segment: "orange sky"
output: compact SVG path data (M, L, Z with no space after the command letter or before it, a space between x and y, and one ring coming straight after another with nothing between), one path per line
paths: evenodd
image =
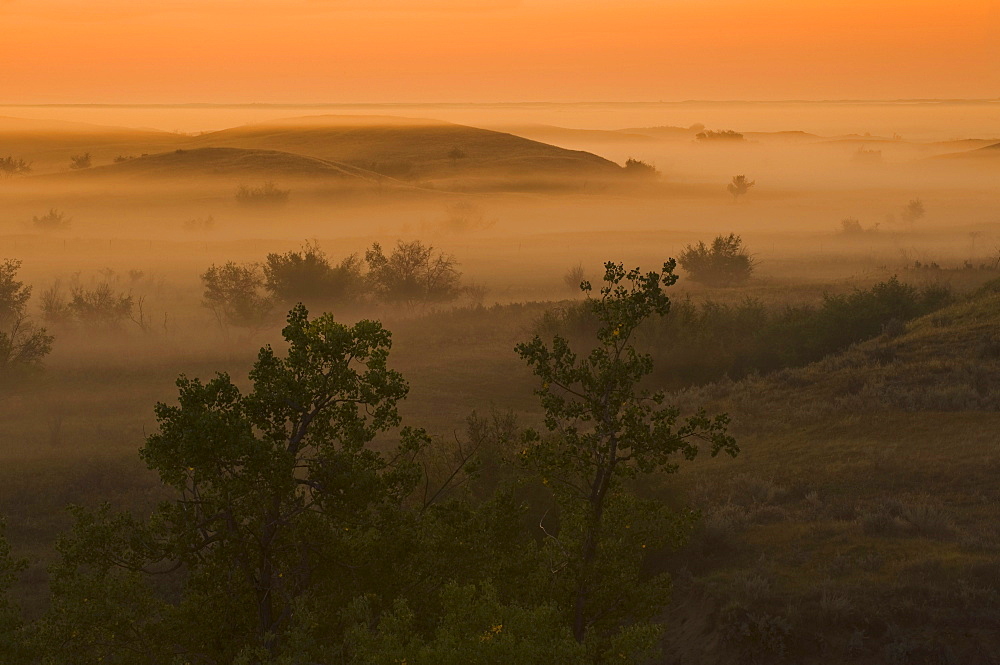
M1000 98L1000 0L826 0L424 0L0 0L0 103L360 102L658 100L707 99Z

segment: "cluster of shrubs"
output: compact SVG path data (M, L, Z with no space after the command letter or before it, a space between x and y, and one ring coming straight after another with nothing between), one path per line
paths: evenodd
M141 299L137 300L130 292L119 291L108 281L103 281L89 288L80 284L73 284L67 295L59 281L41 293L41 303L42 317L46 324L55 328L67 328L79 325L92 329L111 331L119 330L131 320L145 329L145 320L137 317L141 304Z
M705 130L696 134L696 139L700 141L712 141L716 140L731 141L744 141L744 136L742 133L731 130Z
M287 203L290 195L290 190L282 189L277 186L274 182L268 181L260 186L256 186L240 185L237 190L236 197L237 202L243 205L252 206L279 206Z
M705 383L725 377L736 379L752 373L766 373L807 364L858 342L903 328L904 322L939 309L950 303L954 297L947 286L931 285L919 289L892 278L868 288L841 295L826 294L818 305L770 307L752 298L731 305L707 300L699 304L689 299L673 301L670 315L650 322L643 332L643 343L651 348L656 359L657 379L661 384L676 387ZM589 333L595 324L578 303L544 316L539 326L574 336Z
M407 306L456 300L464 291L455 258L418 241L400 242L388 255L377 242L366 251L364 257L352 254L334 263L315 242L308 242L298 251L268 254L263 263L213 265L200 276L205 287L203 304L215 314L220 326L255 327L265 324L276 307L302 302L315 307L352 306L368 300Z

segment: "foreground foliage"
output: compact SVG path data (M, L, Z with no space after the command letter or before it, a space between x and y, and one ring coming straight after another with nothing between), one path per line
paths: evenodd
M179 377L177 404L156 404L157 429L139 453L173 497L144 516L74 507L74 528L58 542L59 561L50 569L51 606L41 620L22 626L15 608L0 607L0 636L24 662L184 663L642 663L655 651L662 628L652 620L669 598L670 579L645 571L650 556L686 541L695 515L637 496L630 481L638 476L678 470L678 461L695 457L701 440L717 452L737 453L725 416L685 418L639 384L652 370L652 360L633 347L634 331L649 318L666 314L671 304L663 290L675 282L672 262L646 274L608 262L599 298L585 281L586 304L601 323L595 348L579 359L559 336L549 346L537 337L517 349L538 376L547 432L521 431L512 415L471 416L466 436L449 445L402 423L397 404L408 394L408 384L388 364L391 336L377 321L340 324L328 313L311 320L303 304L291 309L283 332L287 353L261 348L245 392L225 373L208 381ZM17 565L0 546L0 585L10 582Z
M552 488L559 511L558 535L549 534L546 543L561 570L556 580L572 613L573 636L580 642L590 639L600 653L614 643L625 627L646 627L648 637L657 634L648 622L668 597L669 579L662 577L640 581L643 549L660 549L683 542L692 522L690 514L672 515L654 502L642 501L627 490L626 481L642 474L678 471L677 458L691 460L698 454L697 440L709 442L713 456L722 451L734 456L738 450L734 439L726 434L728 419L723 415L710 418L702 412L678 424L679 411L664 404L665 393L642 390L639 383L653 371L652 357L638 352L632 342L637 328L652 315L664 316L671 304L662 287L676 283L672 260L658 272L625 271L621 264L608 263L599 297L587 299L585 305L598 322L598 345L582 358L572 351L567 340L557 335L548 346L539 336L516 348L542 382L538 394L546 413L545 426L554 436L545 437L529 430L522 455ZM580 288L589 295L593 286L585 281Z

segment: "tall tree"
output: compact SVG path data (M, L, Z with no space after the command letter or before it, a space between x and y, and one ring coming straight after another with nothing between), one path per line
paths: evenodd
M664 405L666 395L639 387L653 366L651 357L634 348L634 333L648 317L666 315L671 303L663 288L676 283L673 259L659 271L625 270L621 263L606 262L603 288L595 298L589 281L580 285L599 324L596 347L580 358L560 335L547 344L538 336L516 349L542 382L537 392L545 412L546 436L529 430L522 457L542 475L544 482L552 488L558 507L559 530L543 527L554 549L553 573L563 587L576 640L608 645L628 631L654 630L647 622L665 598L667 578L640 582L640 568L645 554L655 547L682 540L691 523L689 515L671 515L654 503L642 500L629 491L626 481L640 475L678 471L678 460L695 458L700 440L708 443L713 456L722 451L734 456L739 449L727 430L727 415L710 417L701 411L681 421L678 409Z

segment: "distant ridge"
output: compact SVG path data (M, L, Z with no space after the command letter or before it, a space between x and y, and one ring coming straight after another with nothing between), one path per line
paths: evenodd
M284 151L350 165L385 174L414 179L452 177L471 174L530 177L534 175L613 175L623 170L614 162L585 151L570 150L506 133L434 120L388 116L331 116L327 115L285 119L213 132L192 139L191 145Z
M167 178L176 179L224 176L294 179L330 178L374 182L392 180L383 176L344 164L339 164L316 158L278 151L231 148L207 147L206 148L184 149L140 156L116 163L71 172L39 177L74 177L83 178L122 177Z

